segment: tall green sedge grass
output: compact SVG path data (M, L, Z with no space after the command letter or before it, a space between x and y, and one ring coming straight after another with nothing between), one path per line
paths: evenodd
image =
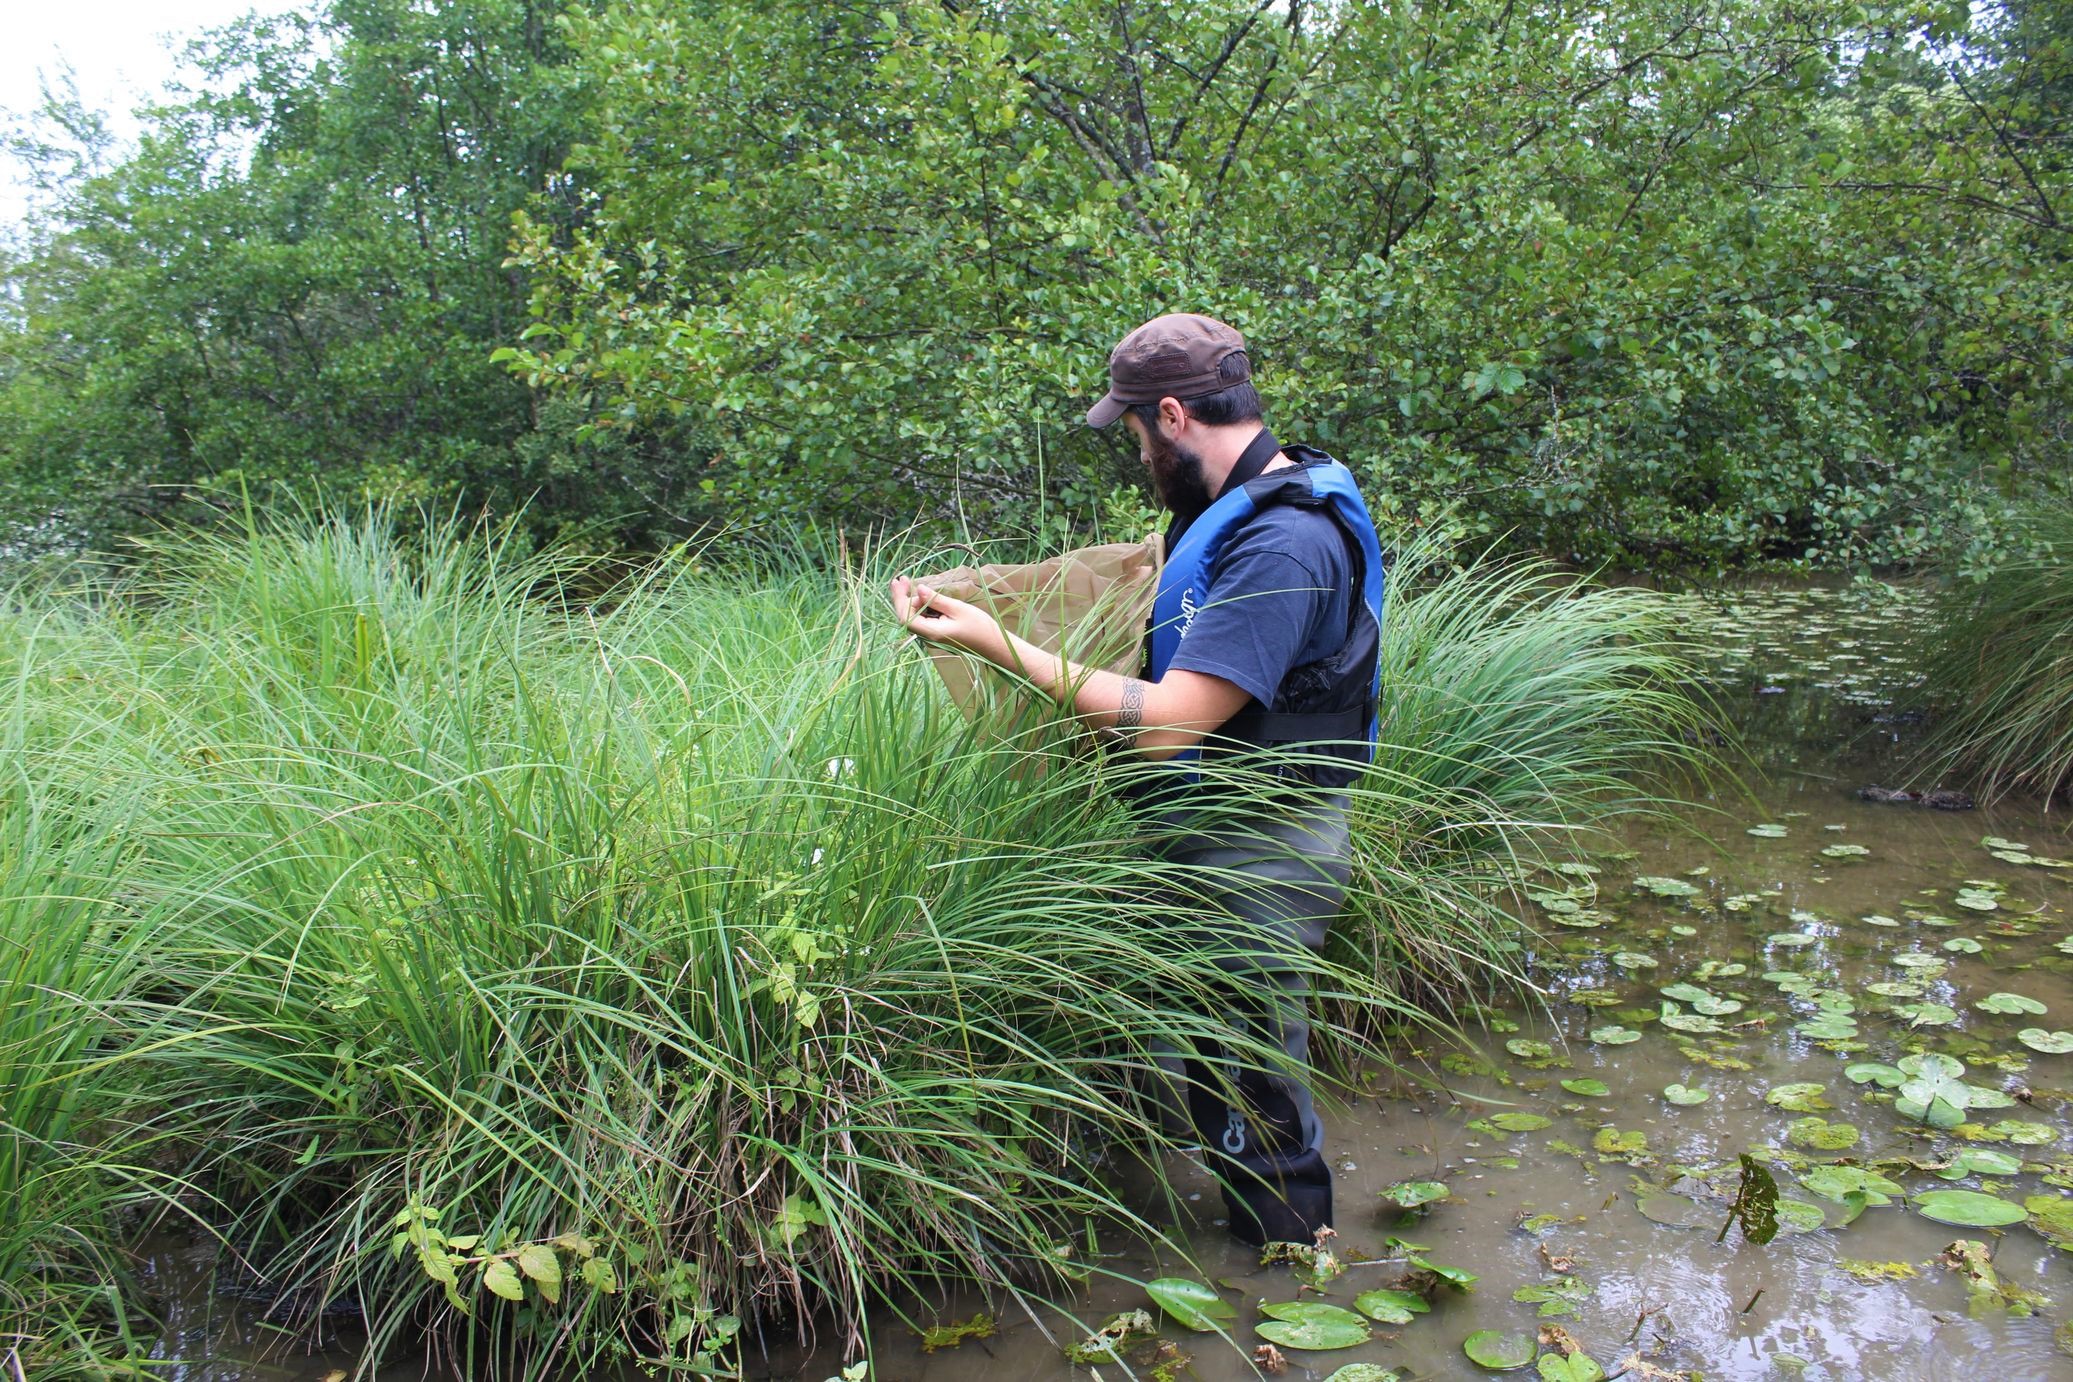
M1718 715L1697 693L1686 641L1666 603L1648 589L1596 587L1541 561L1484 562L1457 569L1434 546L1412 543L1392 561L1384 620L1381 742L1356 827L1357 877L1349 916L1336 932L1336 957L1394 991L1428 1000L1507 984L1519 974L1521 930L1514 921L1521 882L1549 844L1564 848L1595 827L1666 805L1649 787L1669 764L1706 767Z
M111 798L89 815L82 802L35 782L23 686L18 678L4 688L16 713L0 720L0 1377L110 1376L145 1354L150 1324L129 1297L127 1272L118 1249L131 1210L178 1189L154 1167L126 1163L119 1148L104 1146L124 1105L122 1084L109 1076L106 1014L134 997L145 956L128 935L121 891L131 853L125 838L126 802ZM132 1139L128 1149L147 1150L149 1139Z
M468 1375L552 1376L629 1355L716 1368L752 1321L857 1333L866 1308L899 1309L933 1284L1054 1281L1092 1269L1086 1245L1160 1230L1113 1186L1172 1151L1138 1091L1162 1050L1219 1037L1241 1063L1275 1059L1224 1028L1226 983L1183 878L1161 871L1113 797L1115 766L1069 748L1008 751L965 726L883 612L876 579L797 566L709 571L682 554L584 604L596 573L562 557L520 555L479 531L400 538L379 518L299 521L171 545L142 579L82 603L16 603L4 635L19 724L39 726L34 776L81 804L75 830L132 809L123 945L145 976L91 1028L131 1109L231 1211L220 1227L238 1262L297 1320L340 1306L364 1317L374 1360L436 1340ZM1500 896L1544 826L1580 825L1631 803L1621 773L1678 739L1691 713L1661 686L1671 666L1644 595L1560 593L1538 571L1419 575L1400 562L1390 617L1388 753L1359 798L1363 892L1333 962L1295 955L1350 1039L1405 1011L1391 993L1499 961Z
M1925 749L1925 761L1935 772L1961 775L1990 798L2025 791L2050 802L2073 794L2073 509L2063 504L2036 506L2020 522L2021 552L1979 581L1953 580L1945 587L1923 658L1926 684L1942 711Z

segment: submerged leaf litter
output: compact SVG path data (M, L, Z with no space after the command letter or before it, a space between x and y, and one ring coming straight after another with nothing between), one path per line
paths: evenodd
M1755 801L1695 788L1687 818L1548 865L1525 888L1521 913L1536 933L1526 969L1544 1002L1462 1007L1456 1020L1490 1034L1463 1051L1407 1028L1398 1073L1381 1072L1328 1124L1338 1175L1339 1238L1268 1265L1218 1232L1214 1185L1196 1180L1187 1208L1200 1217L1191 1254L1118 1252L1067 1314L1039 1307L979 1346L922 1357L892 1323L877 1336L883 1376L954 1382L1090 1377L1062 1360L1055 1340L1151 1309L1166 1337L1130 1358L1136 1375L1230 1380L1275 1374L1318 1382L1480 1377L1512 1368L1544 1379L1702 1376L1706 1379L2065 1378L2073 1368L2073 868L2062 818L2022 809L1947 814L1857 800L1857 785L1919 786L1904 780L1913 669L1898 633L1919 615L1919 594L1873 588L1757 591L1724 601L1686 596L1695 638L1714 650L1711 677L1770 769Z

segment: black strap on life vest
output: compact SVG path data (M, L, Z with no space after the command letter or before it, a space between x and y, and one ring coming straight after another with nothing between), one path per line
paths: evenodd
M1335 712L1273 712L1256 700L1249 702L1217 731L1218 735L1254 744L1267 745L1304 742L1351 741L1365 739L1374 711L1374 703L1371 697L1366 704Z

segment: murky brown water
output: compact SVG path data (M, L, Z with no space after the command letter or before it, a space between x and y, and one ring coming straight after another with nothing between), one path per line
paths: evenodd
M2073 1314L2073 1260L2028 1225L1966 1229L1926 1219L1899 1195L1856 1216L1802 1183L1823 1164L1873 1165L1906 1190L1983 1189L2013 1203L2073 1186L2073 1055L2032 1052L2016 1033L2073 1027L2073 870L1995 855L1983 838L2026 845L2001 855L2073 858L2064 818L2027 807L1950 814L1856 801L1859 783L1893 778L1909 727L1884 709L1909 672L1889 637L1907 608L1826 590L1747 594L1732 610L1694 603L1694 618L1718 619L1717 683L1763 755L1767 781L1750 800L1693 792L1693 823L1639 830L1571 873L1541 876L1533 972L1547 1004L1484 1014L1478 1053L1420 1049L1330 1115L1343 1259L1386 1255L1392 1233L1426 1246L1430 1260L1478 1274L1473 1292L1442 1290L1431 1311L1342 1352L1286 1352L1290 1378L1321 1379L1349 1363L1372 1362L1430 1379L1486 1376L1461 1350L1474 1330L1534 1332L1538 1306L1513 1294L1568 1277L1589 1289L1557 1323L1610 1371L1629 1358L1714 1379L2043 1379L2073 1376L2052 1331ZM1207 1178L1183 1169L1205 1218L1186 1233L1194 1258L1121 1255L1083 1298L1054 1305L972 1297L917 1308L924 1320L996 1315L994 1335L930 1354L907 1324L887 1319L873 1334L875 1378L939 1382L1040 1382L1150 1375L1145 1367L1072 1368L1057 1348L1118 1311L1151 1306L1138 1281L1180 1275L1218 1283L1239 1312L1230 1342L1161 1324L1204 1382L1254 1377L1256 1305L1299 1297L1290 1268L1264 1268L1209 1221L1218 1199ZM1889 1092L1845 1076L1851 1064L1895 1061L1918 1050L1963 1060L1967 1085L2017 1096L1947 1132L1902 1115ZM189 1289L189 1325L172 1347L216 1361L175 1374L186 1379L320 1378L350 1354L258 1366L250 1327ZM1765 1158L1802 1219L1765 1246L1717 1236L1740 1152ZM2050 1301L2031 1314L1968 1307L1967 1281L1937 1258L1961 1238L1985 1243L2002 1280ZM750 1377L823 1379L840 1372L840 1357L775 1351L751 1360ZM1313 1298L1341 1305L1404 1274L1403 1265L1357 1263ZM1443 1180L1453 1194L1406 1222L1379 1192L1404 1180ZM1943 1180L1927 1169L1970 1147L2007 1154L2021 1166ZM1794 1144L1821 1133L1810 1117L1854 1126L1856 1142L1826 1151ZM1973 1005L1997 992L2044 1004L2044 1013L1981 1011ZM1487 1120L1503 1113L1540 1115L1547 1125L1511 1133ZM1672 1022L1716 1031L1668 1031L1662 987L1695 984L1668 1011ZM1708 1091L1705 1102L1679 1106L1663 1096L1670 1085ZM1811 1103L1773 1092L1793 1083L1819 1086ZM1603 1095L1566 1092L1563 1080L1601 1080Z

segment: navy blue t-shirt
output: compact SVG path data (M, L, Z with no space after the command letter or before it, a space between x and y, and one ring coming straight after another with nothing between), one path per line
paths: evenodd
M1343 647L1350 624L1356 567L1346 536L1326 510L1283 503L1270 506L1252 516L1227 539L1211 568L1206 599L1176 651L1169 666L1221 677L1244 690L1269 709L1289 671L1330 656Z

